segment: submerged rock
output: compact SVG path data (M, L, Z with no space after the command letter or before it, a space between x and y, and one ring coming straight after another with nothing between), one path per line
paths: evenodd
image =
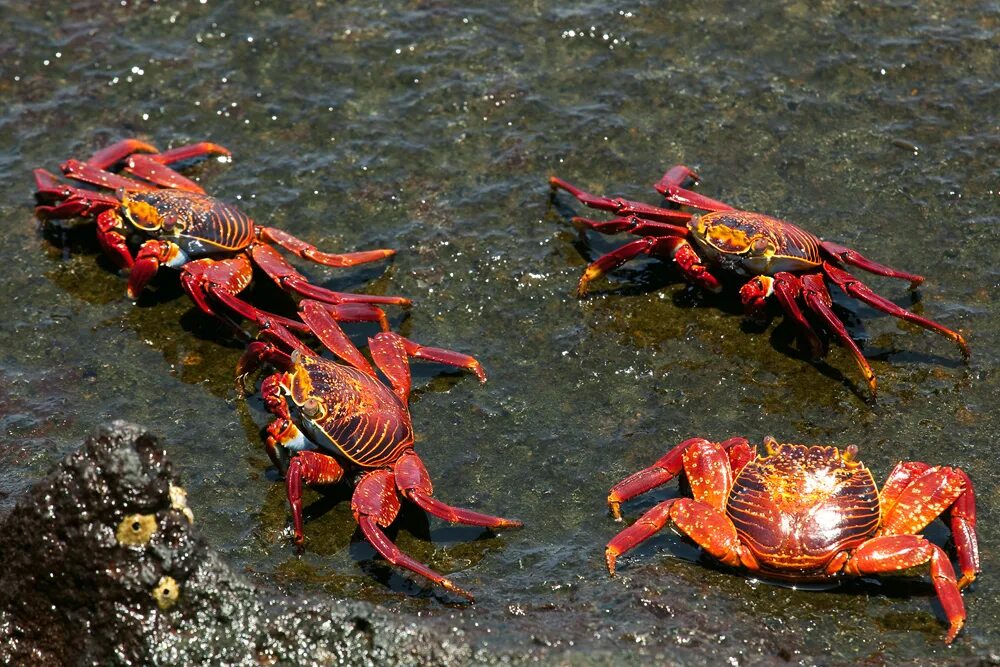
M470 648L448 641L433 630L384 615L369 604L325 598L295 598L264 591L236 575L194 531L194 516L163 448L154 436L131 424L116 421L92 437L19 502L0 527L0 664L62 665L73 664L192 665L206 664L253 665L289 664L412 665L450 665L466 663L471 658Z

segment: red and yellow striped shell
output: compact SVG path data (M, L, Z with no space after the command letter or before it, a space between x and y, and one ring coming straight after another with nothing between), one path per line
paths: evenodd
M773 275L779 271L798 272L818 267L822 261L817 237L787 222L758 213L735 210L728 210L709 213L693 217L687 224L692 237L708 261L742 275Z
M154 236L170 238L193 256L241 250L247 248L255 239L255 226L251 218L237 208L208 195L178 190L163 189L148 191L126 191L120 195L121 207L126 219L136 227Z
M289 396L301 415L300 426L312 442L360 467L373 468L389 465L413 444L413 432L408 410L390 388L362 371L318 357L296 353L292 355L293 367L287 374Z
M770 438L766 443L768 454L750 461L736 476L727 501L726 513L735 526L740 539L753 553L764 571L780 576L784 574L799 579L800 575L819 574L837 553L851 549L873 536L879 527L881 510L878 490L870 471L861 463L853 459L853 448L842 453L835 447L780 444Z

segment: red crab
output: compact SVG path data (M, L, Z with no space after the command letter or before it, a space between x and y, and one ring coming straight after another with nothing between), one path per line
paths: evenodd
M781 444L769 437L764 440L766 455L760 457L745 438L736 437L717 444L697 437L680 443L650 467L636 473L614 486L607 499L613 516L620 520L620 504L680 475L687 480L692 496L666 500L653 507L606 545L606 562L613 576L617 559L670 523L714 558L727 566L744 568L768 578L799 582L888 573L917 567L929 562L933 584L950 626L945 641L951 644L967 618L960 589L973 581L980 570L973 485L962 469L911 462L897 463L879 492L870 471L856 458L857 448L851 445L840 452L836 447ZM942 549L917 534L939 515L948 518L962 576L957 582L951 562Z
M300 315L322 343L345 363L338 363L321 357L299 343L290 354L271 342L252 342L238 364L239 383L265 362L282 370L265 378L260 388L267 409L277 417L267 426L266 448L273 463L284 476L293 517L294 541L300 548L304 540L302 525L302 484L332 485L346 477L356 479L351 508L365 538L387 561L421 575L451 591L472 600L472 596L446 578L401 551L383 532L395 519L400 509L400 496L436 516L452 522L495 529L521 527L521 522L450 506L433 497L431 480L419 456L414 451L414 437L408 405L411 382L408 356L470 370L484 382L486 376L479 362L471 356L443 349L422 346L393 332L381 332L369 340L371 357L388 382L381 380L372 366L346 336L332 315L317 302L303 301ZM295 339L287 334L276 337L282 346Z
M333 315L343 321L377 321L387 329L385 314L376 304L409 305L406 298L339 293L313 285L275 250L276 245L300 257L328 266L346 267L393 256L394 250L383 249L341 254L327 254L281 230L257 225L242 211L205 193L201 187L167 166L211 155L230 156L228 149L212 143L189 144L165 152L137 139L126 139L99 151L84 162L70 159L60 166L65 177L114 191L114 195L62 183L46 170L35 169L37 213L44 219L96 216L98 240L106 253L121 269L129 271L128 294L134 300L162 265L180 269L182 286L202 311L229 321L228 314L233 312L266 328L274 322L303 333L308 331L301 323L262 311L237 296L250 284L254 264L286 291L324 302ZM134 236L144 240L134 256L128 244ZM108 171L117 165L140 180Z
M687 281L713 292L720 292L727 273L749 278L739 292L748 315L763 318L769 297L774 296L787 316L791 318L814 357L819 358L826 354L826 347L816 328L830 332L854 355L874 397L876 393L876 378L865 357L833 310L827 281L839 287L845 294L887 313L940 334L956 342L967 361L970 353L963 336L933 321L906 310L879 295L845 269L848 264L878 275L908 280L914 289L924 278L873 262L854 250L820 238L785 221L758 213L739 210L681 187L699 179L692 169L679 165L669 169L654 187L669 202L709 212L699 215L628 200L590 194L558 178L552 177L549 184L567 191L585 205L617 215L609 221L597 221L575 216L573 224L605 234L627 232L642 237L602 256L588 266L578 285L578 296L584 296L591 281L640 255L672 259Z

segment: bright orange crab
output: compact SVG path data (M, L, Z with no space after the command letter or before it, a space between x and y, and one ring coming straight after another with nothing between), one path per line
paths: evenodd
M60 183L55 176L42 169L35 169L37 214L45 220L96 216L98 240L107 255L122 269L130 272L127 291L134 300L162 265L181 270L181 285L202 311L230 322L232 312L267 328L274 322L304 334L309 331L299 322L260 310L237 296L249 286L256 265L283 290L326 303L329 312L342 321L376 321L387 329L386 315L376 304L409 305L406 298L334 292L312 284L275 250L275 245L298 256L326 266L345 267L392 257L394 250L382 249L341 254L327 254L281 230L257 225L242 210L206 194L200 186L167 166L213 155L230 156L227 148L207 142L182 146L161 153L148 143L129 138L98 151L85 162L70 159L60 166L65 177L114 191L114 195ZM117 165L142 181L109 171ZM129 244L133 237L143 242L134 256Z
M962 469L902 461L891 471L880 493L869 470L856 458L857 448L851 445L840 452L836 447L781 444L769 437L763 441L768 454L760 457L745 438L736 437L717 444L697 437L681 443L648 468L635 473L613 487L607 499L613 516L620 521L620 504L680 475L688 481L692 497L675 498L659 503L607 543L606 565L613 576L618 558L670 523L723 565L745 568L766 578L800 582L889 573L919 566L929 561L932 581L950 626L945 641L951 644L967 618L960 589L973 581L980 570L973 485ZM962 576L957 582L951 562L942 549L916 534L939 515L948 518Z
M433 497L430 476L416 452L408 404L411 382L408 356L470 370L485 382L486 375L478 361L466 354L420 345L393 332L381 332L369 340L371 357L388 382L383 382L361 352L352 344L331 314L319 302L303 301L299 314L322 343L346 363L338 363L322 358L298 342L290 354L279 348L295 338L269 329L264 335L275 338L277 343L252 342L236 368L241 386L249 374L266 362L282 370L265 378L260 390L267 409L277 417L267 427L266 449L276 468L285 476L288 499L292 511L295 543L300 549L303 543L301 484L331 485L353 476L352 510L364 536L382 557L394 564L420 574L448 590L472 600L472 596L446 578L401 551L382 530L394 521L401 507L400 496L431 514L451 522L494 529L520 527L522 522L450 506Z
M628 200L589 194L558 178L549 179L553 188L564 189L586 205L618 215L610 221L597 221L575 216L574 225L606 234L625 232L642 237L598 258L588 266L579 283L577 292L582 298L590 282L639 255L672 259L687 281L716 293L723 289L722 278L729 274L750 278L739 291L748 316L764 319L768 298L774 295L784 312L794 323L814 358L825 356L826 347L813 321L818 319L819 329L832 333L854 356L874 397L876 393L876 378L865 357L833 310L826 282L834 284L846 294L877 309L940 334L956 342L967 361L970 353L963 336L933 321L903 309L873 291L844 268L849 264L878 275L908 280L914 289L924 278L873 262L854 250L820 238L785 221L759 213L742 211L682 187L698 181L696 173L682 164L668 170L654 187L668 202L708 211L699 215Z

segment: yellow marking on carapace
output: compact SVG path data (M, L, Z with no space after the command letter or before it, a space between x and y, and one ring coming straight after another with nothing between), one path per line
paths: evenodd
M122 202L123 207L129 220L136 226L146 231L153 231L161 228L162 224L162 218L156 207L146 202L130 198L126 195Z
M714 246L725 252L734 252L741 253L747 250L750 244L750 239L744 231L719 224L715 224L709 227L704 221L707 216L703 216L698 223L698 233Z

